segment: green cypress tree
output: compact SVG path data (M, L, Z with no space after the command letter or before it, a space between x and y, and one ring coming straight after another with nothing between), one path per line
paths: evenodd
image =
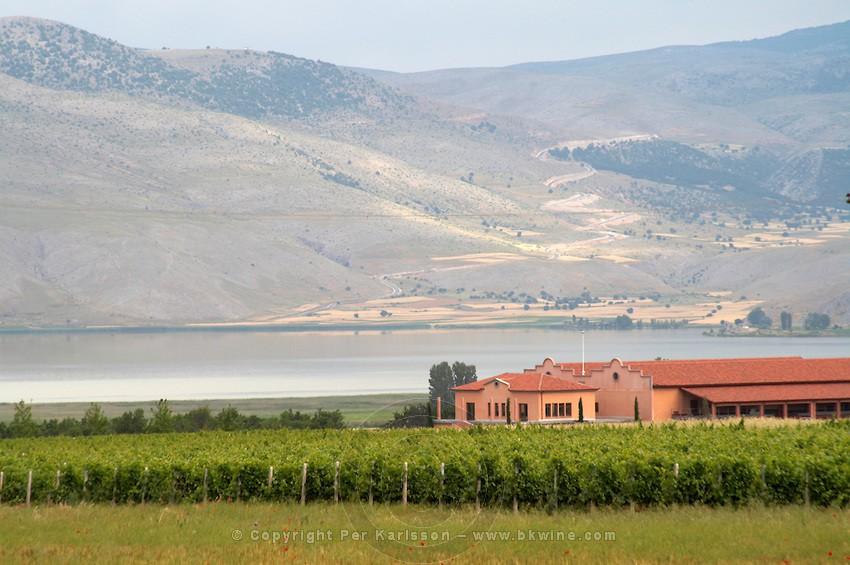
M579 399L578 408L578 421L580 422L584 422L584 416L583 403L582 398Z
M639 404L637 397L635 397L634 402L634 421L639 421L640 419Z

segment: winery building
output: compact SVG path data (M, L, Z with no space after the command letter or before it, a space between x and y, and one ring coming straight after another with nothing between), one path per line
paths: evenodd
M438 414L438 424L529 422L557 424L576 421L580 418L587 420L616 421L633 420L636 414L643 421L664 421L683 418L702 417L850 418L850 358L769 357L763 358L627 361L614 358L610 362L560 363L548 358L538 365L519 373L505 373L454 388L456 420L442 420Z

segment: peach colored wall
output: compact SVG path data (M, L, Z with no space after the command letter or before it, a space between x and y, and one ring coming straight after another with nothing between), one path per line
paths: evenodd
M599 405L598 418L612 417L633 419L634 414L634 402L637 397L641 421L650 421L653 416L651 382L650 376L641 375L640 371L627 369L619 359L613 359L609 366L589 371L587 377L577 377L576 381L598 388L596 398ZM616 372L617 378L613 378Z
M471 402L475 404L475 412L476 420L506 421L506 416L501 410L501 403L511 401L511 422L519 421L519 403L528 403L528 411L529 421L545 420L544 403L572 403L572 419L578 419L578 402L582 399L585 420L594 420L596 416L594 404L596 400L594 391L572 392L519 392L511 393L508 387L503 383L496 386L495 382L485 386L484 390L456 392L455 397L457 419L465 419L466 413L466 403ZM497 419L493 406L496 402L500 404L500 412ZM491 403L491 414L488 418L487 402Z
M672 419L674 411L687 415L690 411L690 397L679 388L655 388L653 391L653 420L658 421L668 420Z

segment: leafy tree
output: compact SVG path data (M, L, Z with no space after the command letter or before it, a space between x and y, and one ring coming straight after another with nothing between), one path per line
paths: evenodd
M95 403L91 403L87 409L80 423L82 435L101 435L109 432L109 420L104 414L99 405Z
M454 386L459 386L477 381L477 371L475 365L470 365L460 362L456 362L452 364L452 370Z
M454 404L454 393L450 390L454 386L454 375L451 367L448 362L442 362L432 366L429 372L429 398L432 406L436 407L437 397L442 398L441 411L441 418L454 418L455 411Z
M429 403L420 403L418 404L409 404L404 406L401 412L395 412L392 420L387 423L387 427L400 428L425 427L433 427L433 420L431 416L430 407Z
M429 374L429 396L432 408L435 412L437 396L442 399L441 411L441 418L454 418L456 413L454 402L454 393L451 388L477 381L477 371L475 366L461 362L455 362L451 365L446 362L442 362L431 367Z
M175 427L177 431L186 432L192 432L210 429L213 427L213 416L208 406L203 406L191 410L185 414L175 418Z
M339 410L329 411L318 409L311 418L310 426L311 428L320 429L341 429L345 427L344 417Z
M293 411L290 407L290 409L281 413L279 419L280 427L290 429L305 429L309 427L310 422L310 418L309 416L298 411Z
M783 331L790 331L792 328L792 316L790 312L784 311L780 315L780 326Z
M160 399L157 403L156 408L152 409L152 416L148 426L148 431L152 433L165 433L175 431L174 415L166 399Z
M584 416L583 403L582 398L579 399L578 408L578 421L580 422L584 422Z
M615 325L616 329L621 330L632 329L633 325L632 319L627 315L618 315L615 320Z
M120 434L139 434L144 432L147 427L147 423L143 409L139 408L133 411L126 411L120 416L112 420L112 428L115 433Z
M769 318L761 307L755 307L747 316L747 322L752 326L759 328L769 328L772 324L772 320Z
M11 437L31 437L38 434L38 425L33 421L32 414L32 408L22 400L15 405L13 419L8 428Z
M818 331L829 328L831 321L830 316L826 314L813 312L808 314L804 322L805 330Z
M244 420L243 416L239 413L237 409L229 405L223 409L214 417L214 424L217 429L228 431L238 430L243 428Z

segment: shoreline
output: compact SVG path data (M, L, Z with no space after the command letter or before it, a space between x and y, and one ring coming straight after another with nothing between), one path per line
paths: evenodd
M716 327L703 325L696 326L676 321L662 322L654 326L646 322L642 328L635 327L630 328L603 327L592 321L587 327L578 327L565 321L554 322L550 320L523 319L515 321L473 323L429 322L408 322L377 324L366 323L362 324L259 324L250 322L229 324L191 325L113 326L18 326L0 327L0 335L29 334L100 334L123 333L134 334L157 333L202 333L206 332L263 333L279 332L277 333L372 332L438 330L546 329L566 331L633 331L656 330L696 330Z

